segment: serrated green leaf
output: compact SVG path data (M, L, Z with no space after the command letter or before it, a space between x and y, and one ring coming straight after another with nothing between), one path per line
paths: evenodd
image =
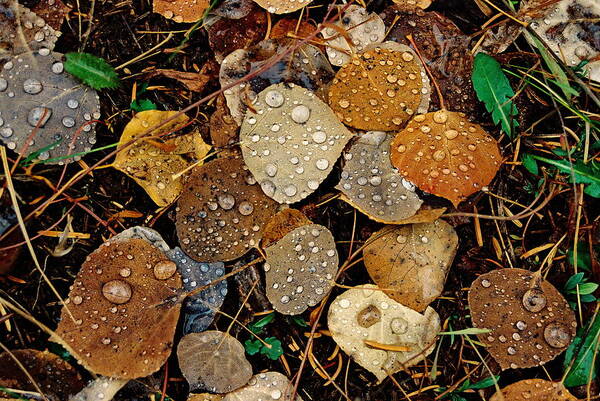
M539 171L538 167L537 162L532 156L532 155L527 153L523 153L521 157L521 162L522 160L523 165L531 174L538 175Z
M479 53L475 56L472 76L473 86L479 100L483 102L488 112L492 113L492 118L495 124L500 123L504 132L512 138L514 129L519 125L515 118L518 113L517 109L511 99L515 94L499 63L492 57L483 53Z
M571 178L571 182L582 184L590 184L585 187L584 193L596 198L600 198L600 169L591 163L585 165L582 161L578 161L572 165L567 162L569 161L550 159L535 155L531 155L535 159L551 165L557 167L560 172L569 174Z
M258 353L261 349L262 348L262 344L260 340L253 340L249 339L244 342L244 346L246 351L249 355L254 355Z
M283 353L283 349L281 343L277 338L273 337L269 337L264 340L269 346L263 344L260 352L272 360L277 360Z
M66 54L66 61L64 67L66 71L79 79L87 85L95 89L115 88L119 86L119 79L117 74L113 68L103 59L87 53L76 53L72 52Z
M568 369L574 357L576 358L566 376L564 380L565 386L572 387L587 384L590 379L594 381L600 369L600 365L596 359L597 345L600 335L600 314L596 314L594 320L586 327L579 330L575 338L565 353L565 358L563 364L564 370Z

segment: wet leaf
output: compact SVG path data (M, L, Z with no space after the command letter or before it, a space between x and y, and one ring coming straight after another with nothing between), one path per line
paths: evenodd
M219 282L196 294L186 297L183 304L182 312L184 316L183 329L183 335L194 332L198 333L207 329L212 322L217 312L221 307L227 294L227 280L221 280ZM223 262L203 263L197 262L185 254L180 248L177 247L167 252L168 257L177 264L177 269L181 275L184 289L189 292L201 287L205 286L222 277L226 273Z
M295 203L305 198L318 188L321 183L331 171L336 161L352 135L340 122L328 106L307 89L291 84L277 84L269 87L262 91L253 105L254 111L247 112L240 131L241 148L246 164L261 186L265 194L280 203Z
M223 401L292 401L291 394L293 390L293 385L283 374L276 372L265 372L253 376L248 385L226 395ZM303 401L299 395L295 395L294 401Z
M515 105L512 100L515 94L507 78L503 72L499 63L492 57L483 53L478 53L475 57L472 79L475 90L480 101L484 102L487 111L492 114L492 118L495 124L500 123L504 132L509 136L513 137L515 128L520 125L515 119L518 113Z
M312 0L254 0L257 4L266 10L270 13L275 14L284 14L293 12L298 10L306 6L312 2Z
M487 328L492 332L478 335L479 340L486 345L486 349L494 358L503 370L508 369L526 368L543 365L565 351L575 335L576 322L574 314L561 294L549 283L541 279L541 274L514 268L503 268L481 275L472 283L468 298L473 326L479 328Z
M117 153L113 166L135 180L148 194L155 203L160 206L167 206L175 201L183 189L183 176L173 179L173 175L183 171L198 160L202 159L210 151L210 146L204 143L199 133L195 132L180 136L169 138L169 133L175 132L188 122L188 117L182 114L152 133L152 138L140 139L127 148ZM150 110L137 113L127 125L122 134L120 140L121 146L145 133L149 128L157 125L177 114L177 111L166 111ZM162 137L156 138L162 134L167 134Z
M344 193L341 198L375 221L393 224L414 216L422 202L415 192L415 186L400 175L397 169L393 167L390 161L390 144L394 135L379 131L371 131L361 135L358 139L344 155L345 162L340 181L336 188Z
M166 18L174 21L178 23L186 23L195 22L201 19L204 15L206 10L210 4L209 0L153 0L153 12L160 14Z
M455 206L472 194L480 190L491 182L500 166L501 160L497 142L478 125L468 121L464 114L442 110L415 116L403 131L397 134L391 145L391 160L402 176L416 185L422 190L450 200Z
M244 83L223 91L232 116L240 126L248 104L253 108L256 95L270 85L285 82L297 84L317 94L321 99L325 99L326 88L334 74L330 64L320 49L309 44L304 44L285 56L267 70L249 79ZM222 87L229 85L250 73L271 64L273 58L297 45L296 40L285 38L264 40L247 50L242 49L234 51L225 58L222 63L219 78Z
M328 317L328 326L333 338L343 351L352 357L356 362L376 376L379 382L394 373L420 362L435 349L436 336L440 329L440 317L430 306L421 314L392 300L376 286L371 284L366 284L346 291L337 297L330 306ZM384 345L409 347L410 351L392 351L366 345L364 340Z
M226 147L234 144L239 141L238 130L238 125L232 117L226 104L225 99L222 95L217 97L216 105L216 109L210 117L210 134L213 146L220 148Z
M501 389L502 394L496 393L490 398L490 401L527 401L531 400L542 401L577 401L577 399L566 390L562 383L553 382L542 379L527 379L516 382Z
M74 319L63 309L54 341L66 346L86 369L94 373L116 378L131 379L148 376L158 370L166 361L170 354L181 304L172 304L165 302L172 299L181 287L181 279L176 272L175 264L168 259L164 252L145 239L115 236L88 256L77 276L69 294L68 307ZM157 271L163 271L171 263L170 276L158 275ZM148 330L150 326L161 330Z
M294 18L282 18L272 27L270 34L270 39L285 38L290 38L288 37L303 39L312 35L317 28L310 22L303 19L299 21Z
M296 228L307 225L312 223L303 213L295 209L288 208L281 211L272 217L267 224L264 231L265 232L263 238L262 247L266 248L283 238L287 234Z
M187 255L200 262L229 261L240 257L259 244L264 226L276 212L276 202L265 196L260 187L240 158L220 158L194 169L177 204L176 227L181 246Z
M330 62L336 66L341 66L350 61L353 55L360 53L366 49L368 45L381 43L385 37L385 26L383 20L375 13L368 13L366 9L357 5L349 5L334 24L339 28L328 27L321 32L327 46L326 49Z
M190 394L187 400L188 401L222 401L223 399L223 395L217 394L204 393L200 394Z
M109 88L113 89L119 86L120 82L117 74L112 66L111 66L103 59L88 53L76 53L73 52L65 54L66 60L64 64L64 68L67 72L81 80L85 84L97 90Z
M179 366L184 376L188 382L191 390L204 389L217 393L227 393L244 386L252 378L252 367L245 357L244 348L240 342L229 334L213 330L200 333L194 333L184 336L178 345L177 352Z
M531 157L536 160L549 164L557 168L562 173L568 174L570 177L570 182L582 184L588 184L585 188L585 193L595 198L600 198L600 167L599 167L593 163L585 164L581 161L571 164L565 159L555 160L536 155L532 155Z
M209 44L215 55L215 59L220 63L229 54L238 49L246 49L264 39L267 32L267 19L265 11L261 9L254 8L249 14L239 19L222 18L206 28L209 40Z
M44 19L46 23L55 30L59 32L65 18L71 10L69 6L64 4L61 0L40 0L31 10L40 17Z
M376 47L352 58L352 61L344 65L337 73L329 90L329 104L343 123L356 129L388 131L400 129L417 112L423 97L429 94L422 94L424 74L417 57L410 51L396 51L381 47Z
M332 234L326 227L315 224L308 224L294 229L277 242L265 249L266 259L264 266L266 283L266 293L275 310L281 313L289 315L297 315L321 301L333 285L339 261L334 239Z
M152 70L148 76L153 77L160 76L175 80L179 82L192 92L202 92L208 83L215 78L212 74L206 72L207 68L202 67L204 71L196 72L187 72L168 69L160 69Z
M263 355L267 356L270 360L277 360L283 353L283 349L281 343L281 341L274 337L268 337L264 339L264 340L267 345L263 345L260 351Z
M564 381L565 386L572 387L585 385L591 380L593 380L597 377L600 370L597 355L598 342L600 338L600 315L596 314L592 320L584 327L579 330L576 336L566 352L563 364L566 374Z
M442 220L438 220L432 223L414 224L395 227L386 227L372 235L373 241L368 244L363 251L364 263L370 276L379 287L383 289L386 294L396 301L417 311L421 312L436 298L442 293L448 272L451 266L458 247L458 237L452 226Z

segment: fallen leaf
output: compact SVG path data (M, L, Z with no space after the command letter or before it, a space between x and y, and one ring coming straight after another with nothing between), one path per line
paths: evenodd
M427 307L423 315L391 299L375 285L366 284L348 290L337 297L331 304L328 315L328 326L332 336L341 349L354 359L357 363L375 375L380 383L388 376L405 369L421 361L434 350L437 334L440 330L440 317L431 307ZM377 348L365 344L365 340L392 348L401 347L409 347L411 351L394 351Z
M532 400L539 401L577 401L577 398L570 394L563 384L542 379L525 379L509 385L503 388L500 393L495 393L490 399L490 401L528 401Z
M44 19L46 23L55 30L59 32L65 18L71 10L69 6L64 4L61 0L41 0L30 10L40 17Z
M275 14L284 14L293 12L298 10L306 6L312 2L312 0L254 0L257 4L266 10L270 13Z
M240 257L259 244L264 226L276 211L277 203L265 195L248 169L240 158L219 158L193 170L177 203L176 229L181 246L187 255L200 262L229 261Z
M287 234L296 228L307 225L312 223L303 213L295 209L288 208L281 211L271 218L265 227L261 246L266 248L280 240Z
M433 0L392 0L394 4L396 4L398 8L409 10L415 10L416 8L425 9L429 7L432 3Z
M239 142L238 125L230 114L223 95L219 95L216 101L215 110L210 118L210 134L213 146L220 148L227 147L236 143Z
M444 110L415 116L409 123L405 129L397 134L391 145L391 160L402 176L409 180L422 190L449 200L456 206L470 195L487 186L494 177L501 164L501 157L496 140L484 131L479 125L469 122L463 114Z
M295 203L305 198L317 189L333 168L344 147L353 135L342 125L328 106L309 90L292 84L276 84L261 91L252 107L256 110L247 112L240 131L241 148L246 164L261 186L265 194L280 203Z
M214 14L225 18L234 19L239 19L244 17L250 13L257 5L251 0L223 0L219 1L211 11Z
M147 76L152 77L160 76L176 80L182 84L191 91L196 92L202 92L206 86L208 82L215 79L215 75L198 72L185 72L169 69L156 69L151 71Z
M442 220L438 220L432 223L413 224L400 226L388 226L373 234L369 243L363 250L364 262L366 268L373 281L389 296L396 301L419 312L423 311L433 301L442 294L447 275L451 266L458 247L458 237L452 226Z
M118 152L112 165L136 181L148 194L155 203L160 206L167 206L175 201L183 189L182 177L174 178L172 176L183 171L198 160L202 159L210 151L210 146L204 143L199 133L194 132L170 139L156 138L139 140L127 148ZM126 126L121 136L120 141L121 146L138 137L152 127L157 125L178 113L174 111L147 110L136 114ZM151 133L154 137L176 131L188 122L188 117L183 114Z
M472 284L468 296L468 300L474 327L489 329L489 333L478 335L479 339L503 370L540 366L550 361L566 350L575 336L577 325L574 314L567 302L554 286L541 278L541 274L515 268L501 268L479 276Z
M266 256L264 265L266 285L266 293L275 310L281 313L289 315L297 315L320 302L333 286L338 267L339 260L333 236L326 227L315 224L309 224L295 228L278 241L265 249Z
M241 343L229 334L220 331L212 330L199 333L188 334L181 339L177 349L177 355L180 369L190 386L190 390L204 389L217 393L225 393L233 391L247 384L252 376L252 367L245 357L245 352Z
M188 401L222 401L224 396L219 394L201 393L203 394L190 394L187 400Z
M361 135L358 139L344 155L345 162L340 181L336 187L342 192L342 199L375 221L393 224L413 216L421 206L422 202L415 192L415 186L404 179L392 165L390 161L390 146L393 136L380 131L371 131Z
M293 38L304 39L313 35L317 28L310 22L303 19L300 20L292 18L283 18L276 22L270 32L270 39L287 38L291 37Z
M375 13L368 13L365 8L353 4L347 7L334 24L337 28L331 26L326 28L322 31L322 35L325 41L327 54L330 62L336 66L341 66L350 61L353 55L360 53L366 49L368 45L381 43L385 37L386 29L383 20Z
M402 127L417 111L421 103L423 96L430 96L422 93L424 73L421 69L418 59L411 51L396 51L380 46L355 56L337 72L329 91L329 104L343 123L356 129L387 131L396 130Z
M248 385L226 395L223 401L292 401L292 393L294 386L283 374L276 372L263 372L252 377ZM303 401L299 395L295 395L294 401Z
M166 18L174 21L178 23L189 23L198 21L203 17L206 10L210 5L209 0L153 0L153 12L160 14Z

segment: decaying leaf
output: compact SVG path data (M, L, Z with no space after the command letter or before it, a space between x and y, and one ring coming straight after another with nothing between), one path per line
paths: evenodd
M186 23L195 22L203 17L206 9L208 8L210 4L209 0L153 0L153 12L160 14L166 18L174 21L178 23Z
M481 275L472 283L468 298L472 320L474 327L490 329L490 333L477 335L486 346L486 350L490 353L503 369L526 368L543 365L565 351L576 334L576 320L573 312L564 298L550 283L541 279L541 274L515 268L503 268Z
M395 5L388 8L380 14L386 25L390 28L386 39L407 45L411 45L406 36L411 35L420 53L441 89L446 105L450 110L466 113L471 119L479 117L478 103L471 82L471 74L473 59L469 45L471 39L466 35L448 18L437 12L426 12L418 8L410 10ZM433 96L430 110L438 110L440 106L437 96Z
M494 177L501 164L501 158L496 140L484 131L479 125L469 122L463 113L450 112L446 110L438 111L416 116L410 121L405 129L397 134L391 145L391 161L403 177L412 182L422 190L450 200L455 206L472 194L487 186Z
M74 396L68 399L70 401L96 401L100 400L107 401L112 401L117 392L123 388L130 381L127 379L117 379L108 377L100 376L88 383L87 386Z
M183 187L182 177L173 179L173 175L182 172L196 161L201 159L210 151L210 146L204 143L199 133L195 132L169 139L156 138L164 134L168 137L168 133L174 132L181 128L189 120L186 115L182 114L152 133L152 137L139 140L128 147L117 153L113 166L135 180L148 194L155 203L160 206L166 206L174 202L181 192ZM143 134L151 127L155 126L177 114L177 111L170 111L149 110L137 113L126 126L120 138L120 147Z
M546 46L569 66L574 67L584 61L590 61L584 68L592 80L600 81L600 45L597 32L600 28L600 3L595 0L563 0L546 2L540 7L540 0L531 0L534 9L542 14L531 20L529 27L535 31L544 41ZM528 40L532 37L527 35Z
M366 9L357 5L350 5L346 9L340 16L339 20L334 23L338 28L337 30L332 27L325 28L322 32L323 37L327 46L326 49L330 62L334 65L341 66L349 62L354 54L360 53L365 50L368 45L381 43L385 37L386 29L383 20L375 13L368 13Z
M267 31L267 18L264 10L255 7L250 13L243 17L238 19L221 18L206 28L208 34L209 44L214 53L216 61L220 63L229 54L238 49L246 49L264 39Z
M256 94L263 90L270 85L285 82L295 83L313 92L324 100L326 87L334 75L332 68L326 57L319 48L308 44L304 44L285 56L267 70L249 79L243 83L224 91L225 97L232 116L240 126L249 104L252 109L256 100ZM240 49L233 52L226 57L221 65L219 79L222 87L228 86L250 73L271 64L271 59L297 45L295 40L287 38L264 40L247 50Z
M251 0L223 0L219 1L211 11L214 14L225 18L234 19L239 19L244 17L250 13L257 5Z
M226 393L237 389L248 383L252 376L252 367L245 357L245 350L241 343L229 334L219 331L213 330L200 333L188 334L182 338L178 346L177 351L179 366L184 376L188 382L191 390L202 389L217 393Z
M179 71L171 69L154 69L147 75L150 77L160 76L178 81L191 91L196 92L202 92L209 81L210 82L215 77L210 74L206 73L206 69L203 65L202 71L198 72L191 72Z
M293 12L298 10L306 6L312 2L312 0L254 0L258 5L265 9L270 13L275 14L284 14Z
M330 306L328 317L328 326L333 338L343 351L349 355L360 365L375 375L380 382L388 376L415 364L422 360L434 350L437 333L440 331L440 317L430 306L422 314L400 304L390 298L375 285L367 284L346 291L337 297ZM383 348L408 347L409 351L394 351L383 349ZM381 348L367 345L365 341L379 344Z
M95 131L95 120L100 119L100 108L98 94L65 72L62 60L63 54L51 52L47 49L43 48L36 52L23 54L10 60L4 64L0 72L0 107L3 123L0 129L0 139L8 149L19 151L28 142L27 154L39 151L38 159L53 164L64 164L81 159L81 154L89 151L96 142ZM50 162L51 158L62 158Z
M360 136L348 151L344 153L345 164L341 176L340 183L335 187L343 193L342 199L352 205L375 221L389 223L396 223L414 215L420 207L422 202L415 192L415 185L405 180L391 164L390 159L390 144L394 136L381 131L370 131Z
M50 401L64 401L80 391L85 385L80 375L73 367L56 355L46 351L40 351L32 349L12 350L12 356L5 352L0 355L0 387L24 391L37 392L37 388L31 382L27 375L18 365L13 358L17 359ZM9 395L0 390L0 397Z
M312 223L303 213L295 209L287 208L274 215L265 226L261 247L266 248L280 240L287 234L296 228L307 225Z
M340 122L328 106L307 89L291 84L277 84L267 88L258 95L253 107L255 111L248 110L240 131L240 137L242 152L249 169L260 184L265 194L280 203L295 203L305 198L315 190L331 171L340 154L352 135Z
M264 266L266 281L266 293L275 310L287 315L297 315L321 301L333 285L339 262L334 237L326 227L315 224L309 224L295 228L278 241L265 249L266 259Z
M280 373L276 372L264 372L256 375L252 377L247 385L226 395L223 401L292 401L293 384L289 381L287 377ZM303 401L301 397L296 395L293 401Z
M163 252L144 239L128 239L118 238L105 243L87 257L70 291L67 305L74 318L64 307L54 340L74 350L81 364L93 373L117 378L130 379L146 376L158 370L169 357L181 304L168 303L181 287L181 280L174 265ZM148 330L153 327L160 330Z
M183 331L183 335L190 333L198 333L207 329L212 322L216 313L221 307L227 294L227 281L223 280L196 294L186 297L183 304L182 313L184 316ZM223 276L225 271L223 262L201 263L195 261L186 255L180 248L177 247L167 252L168 257L177 265L177 269L181 275L184 289L188 292L207 285Z
M15 0L2 0L0 3L1 10L0 15L0 61L4 62L8 60L12 57L24 53L38 51L48 52L54 49L55 43L62 32L56 31L44 21L45 20L29 9L21 5Z
M395 5L399 8L407 10L414 10L417 8L424 9L428 8L431 4L433 0L392 0Z
M270 32L270 39L284 38L289 37L303 39L312 35L317 28L310 22L303 19L299 21L297 18L283 18L276 22Z
M223 395L217 394L204 393L200 394L190 394L187 400L188 401L222 401L224 397Z
M61 0L41 0L30 10L40 17L51 27L55 30L59 31L65 18L71 10L69 6L64 4ZM57 33L60 35L60 32Z
M276 211L277 203L265 195L248 169L240 158L220 158L194 169L188 180L177 205L177 214L176 223L178 236L182 248L187 255L200 262L212 262L233 260L243 255L259 243L264 225Z
M423 77L418 58L410 51L397 51L388 49L383 46L379 46L355 56L337 72L329 91L329 104L344 124L358 129L387 131L400 129L417 111L424 95L429 97L429 93L423 93Z
M553 382L542 379L526 379L512 384L505 387L501 390L501 394L496 392L490 399L490 401L533 401L577 401L577 398L569 393L562 383Z
M436 298L442 293L448 272L451 266L458 247L458 237L452 226L441 219L431 223L414 224L391 227L386 227L372 235L373 241L368 244L363 251L364 263L372 279L389 296L396 301L417 311L421 312Z
M216 102L216 109L210 117L210 135L212 140L213 146L220 148L226 147L234 144L239 141L238 132L238 125L230 114L223 95L218 95Z
M155 230L147 227L141 226L135 226L127 229L119 233L111 238L111 242L120 241L125 241L131 239L142 239L146 241L158 249L166 253L170 250L170 248L161 235Z

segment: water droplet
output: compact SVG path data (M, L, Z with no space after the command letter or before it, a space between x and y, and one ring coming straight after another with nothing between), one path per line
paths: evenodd
M43 85L40 81L36 79L30 78L31 79L26 79L23 84L23 88L24 92L33 95L40 93L43 89Z
M484 278L481 282L481 285L485 288L489 288L491 286L491 282L489 280L485 279Z
M278 91L274 90L270 90L272 91L267 92L265 96L265 101L269 106L274 107L276 108L281 106L284 102L284 98L282 93Z
M117 304L122 304L127 303L130 299L132 295L132 290L129 284L121 280L113 280L104 284L102 288L102 293L105 298L111 302Z
M268 176L273 177L277 174L278 169L276 165L271 163L270 163L266 165L265 166L265 172Z
M390 322L390 327L393 333L396 334L403 334L407 332L408 328L408 323L405 319L401 318L395 318Z
M32 108L28 114L27 121L32 127L43 127L50 118L52 114L52 110L45 107L39 106Z
M157 279L161 280L165 280L171 277L175 272L177 268L176 264L169 260L161 261L154 265L154 275Z
M62 123L65 127L70 128L74 126L75 124L75 122L74 118L67 116L62 119Z
M229 210L233 208L235 204L235 198L230 194L219 194L217 198L217 203L218 201L219 206L225 210Z
M544 294L541 289L535 288L531 288L523 295L522 302L526 310L534 313L539 312L545 308L547 300Z
M307 106L303 105L299 105L295 107L294 107L291 112L291 117L293 121L299 124L301 124L305 123L309 120L310 116L310 110Z
M329 166L329 162L327 159L321 158L316 161L316 167L320 170L326 170Z
M253 206L250 202L246 201L244 201L240 203L238 209L239 213L245 216L246 216L250 215L253 211Z
M368 328L381 321L381 312L375 305L370 305L360 311L357 315L357 322L361 327ZM341 300L340 303L341 305Z
M571 334L568 328L560 323L555 322L547 325L544 330L544 339L551 347L556 348L565 348L570 344L571 340Z

